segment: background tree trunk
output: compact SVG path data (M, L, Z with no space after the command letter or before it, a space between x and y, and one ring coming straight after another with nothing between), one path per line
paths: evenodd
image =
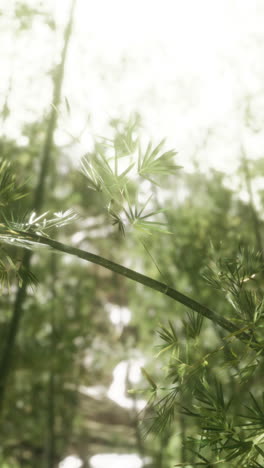
M45 185L54 143L53 140L57 122L57 108L60 102L63 79L68 48L72 30L75 5L77 0L73 0L70 9L69 19L64 32L64 42L61 56L61 60L57 68L54 76L53 89L53 96L51 109L41 159L40 169L38 181L33 199L32 209L38 212L42 207L44 203L45 189ZM7 380L11 369L13 352L18 331L23 313L23 307L26 297L27 283L23 282L22 286L18 288L8 332L2 355L0 359L0 413L2 412L5 392L7 384ZM29 250L24 253L22 265L27 271L30 267L32 254Z

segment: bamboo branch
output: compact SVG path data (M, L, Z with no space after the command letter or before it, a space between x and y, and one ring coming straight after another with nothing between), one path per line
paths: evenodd
M163 283L142 274L105 258L83 250L65 244L49 238L32 233L20 231L17 231L17 239L28 240L29 242L48 246L57 251L69 254L87 261L94 263L123 276L131 279L136 282L144 285L169 297L207 318L224 329L233 334L242 341L246 341L249 342L250 346L254 347L258 344L247 333L243 332L235 325L231 322L205 306L187 296ZM21 246L23 247L22 241Z

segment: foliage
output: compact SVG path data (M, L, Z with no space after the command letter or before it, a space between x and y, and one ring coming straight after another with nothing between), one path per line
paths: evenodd
M93 150L82 158L81 171L74 170L64 148L54 146L43 210L32 209L32 187L37 187L41 150L49 121L47 115L23 128L27 146L2 136L0 144L2 158L0 162L0 281L1 285L0 352L2 358L12 330L12 315L16 309L17 299L26 284L31 286L25 295L24 314L16 341L1 421L1 439L0 464L4 467L53 467L73 449L85 463L93 453L127 450L151 457L151 467L191 466L260 467L264 464L263 327L263 257L260 235L263 231L263 190L259 190L259 204L257 210L249 197L249 202L243 202L233 189L233 182L219 172L184 174L175 162L176 151L165 149L165 142L142 145L138 136L139 114L127 121L111 119L113 138L97 137ZM117 363L139 355L144 357L143 378L131 394L133 406L128 412L105 397L112 382L112 371ZM14 13L14 34L26 35L27 29L45 23L50 33L57 32L54 21L41 7L29 8L26 2L16 2ZM245 179L248 195L252 192L249 177L256 178L263 173L263 159L247 162L245 154L239 171L240 183ZM108 311L109 305L119 308L129 308L132 318L129 324L111 322ZM11 78L1 113L3 123L10 118ZM150 400L142 414L137 413L137 392ZM30 269L23 260L22 247L33 251ZM84 393L99 388L105 395L94 398ZM57 64L50 64L53 76L57 75ZM70 115L69 99L65 98L66 109ZM52 107L59 115L59 101ZM156 345L156 359L152 350L153 340ZM157 337L153 338L154 327L158 327ZM166 187L166 201L161 187Z
M232 321L239 323L240 331L224 338L223 344L203 354L201 348L202 338L197 342L199 335L203 335L202 324L191 316L183 321L183 334L176 331L175 325L171 322L166 326L162 326L158 333L163 343L157 357L166 351L171 354L167 365L166 380L170 382L165 386L155 388L155 399L151 394L150 405L153 415L149 420L145 431L163 432L166 425L172 423L180 413L192 419L197 428L197 433L186 440L186 448L198 458L194 466L214 466L215 464L223 466L262 466L264 453L263 448L263 393L260 394L259 382L263 368L263 339L262 292L260 286L256 287L254 281L263 270L261 255L250 250L241 248L235 258L225 258L218 252L214 261L208 268L205 276L210 285L222 291L233 308ZM251 339L254 344L254 352L249 346L249 342L237 347L233 340L241 332L246 330L250 332ZM241 405L236 399L234 388L239 388ZM188 462L175 465L177 466L187 466ZM226 384L232 382L231 388Z
M21 199L25 196L21 189L22 187L17 184L15 175L11 171L10 164L7 160L1 159L0 162L0 197L1 199L0 204L1 208L5 207L9 205L14 201Z
M163 140L153 151L150 143L143 156L139 140L133 134L136 123L133 122L128 126L124 128L123 132L119 131L113 140L105 139L95 145L95 152L84 156L82 160L82 170L88 183L88 188L102 194L105 206L107 210L113 225L117 225L119 231L124 235L126 231L132 228L143 234L147 234L155 231L160 232L166 232L163 221L152 221L148 219L164 211L164 209L147 211L147 208L150 204L152 196L147 197L144 193L142 181L140 178L146 179L155 184L155 179L172 174L181 167L176 165L172 159L176 153L172 150L159 154L164 142ZM137 182L136 190L132 175L136 178ZM136 167L136 154L138 158L138 163ZM143 203L138 201L144 197ZM124 164L124 157L126 160Z
M263 367L262 363L263 345L262 333L263 323L263 303L261 285L263 269L261 253L241 244L236 255L232 251L227 255L216 249L211 242L207 255L207 263L200 272L210 287L220 290L227 317L237 326L237 331L221 337L219 343L208 346L203 346L203 335L208 333L208 323L205 327L203 317L190 310L178 326L170 320L168 326L161 324L158 334L163 343L159 345L157 360L163 359L169 353L170 357L166 367L166 380L170 383L160 386L147 369L143 368L143 374L151 386L151 397L144 421L143 433L147 434L153 430L160 438L180 415L192 419L196 434L192 431L183 442L191 455L197 457L193 465L213 466L217 464L225 466L260 466L263 455L263 410L258 393L258 383ZM120 157L129 158L129 153L124 155L115 139L105 145L95 144L95 152L82 160L82 168L90 189L102 195L106 212L124 235L129 227L138 228L145 233L160 231L169 232L164 223L145 220L165 212L154 207L149 211L145 211L151 197L146 197L144 202L138 207L139 189L135 190L135 183L131 178L135 164L129 159L124 170L119 171ZM29 248L41 246L41 238L51 239L49 232L70 222L78 222L75 211L57 212L50 216L48 211L42 214L31 213L18 217L7 209L2 217L1 230L1 241L7 244ZM128 131L122 138L124 148L136 151L139 142L131 144L132 134ZM245 401L244 409L234 398L231 388L239 388ZM3 192L6 198L6 207L11 203L9 193L13 187L10 183L3 184ZM14 260L8 255L7 260L14 271L21 275L23 270L15 265ZM6 288L7 280L2 276L2 287ZM151 155L153 161L153 153L149 148L145 154ZM169 169L165 158L165 172ZM143 175L138 171L135 179ZM156 157L160 144L154 151ZM13 175L2 180L12 180ZM191 464L187 461L177 465ZM242 338L246 330L247 339ZM137 167L142 169L142 161Z

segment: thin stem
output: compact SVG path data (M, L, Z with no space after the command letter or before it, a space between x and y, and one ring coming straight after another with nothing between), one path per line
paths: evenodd
M144 285L165 295L186 306L192 310L202 315L229 332L233 334L236 333L236 337L243 341L249 342L250 346L255 347L257 344L247 333L243 332L231 322L210 309L187 296L163 283L109 260L105 258L83 250L67 245L49 238L32 233L27 232L17 231L18 237L26 239L38 244L46 245L59 252L63 252L93 263L100 265L109 270L131 279L136 282Z

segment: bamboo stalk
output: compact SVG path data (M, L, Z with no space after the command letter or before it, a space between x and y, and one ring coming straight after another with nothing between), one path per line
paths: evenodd
M73 23L73 16L76 0L73 0L71 6L68 23L67 23L64 34L64 42L61 56L61 60L57 68L57 72L54 78L53 96L51 110L43 148L38 181L33 199L33 210L37 211L43 206L45 191L45 185L53 148L53 138L56 127L57 119L57 106L59 106L66 59ZM26 290L27 286L25 281L20 288L18 288L16 296L12 315L7 336L0 359L0 413L1 413L9 374L11 370L12 362L12 357L16 338L23 313L23 306L27 295ZM31 260L31 251L26 251L23 258L22 264L24 268L29 269Z
M49 238L32 233L27 232L17 231L18 239L24 239L40 245L45 245L59 252L66 253L90 262L94 263L143 285L160 292L196 312L207 318L235 336L242 341L246 341L252 348L258 346L256 341L244 331L241 330L230 321L221 316L214 311L187 296L175 289L170 287L164 283L158 281L133 270L105 258L83 250L68 245Z

